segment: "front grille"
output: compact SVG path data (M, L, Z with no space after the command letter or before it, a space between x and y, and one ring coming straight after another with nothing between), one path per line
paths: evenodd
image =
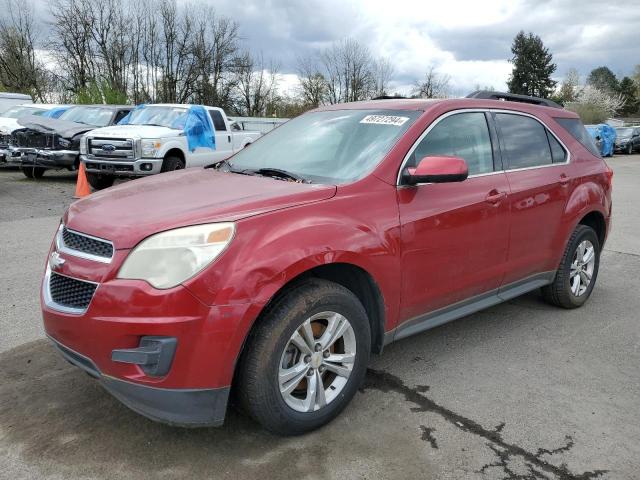
M116 138L106 138L96 137L94 138L88 138L87 142L88 153L95 157L118 160L134 160L134 142L132 139Z
M108 259L112 258L113 254L113 245L109 242L91 237L69 230L65 227L62 228L62 239L65 247L72 250L76 250L80 252Z
M49 281L49 293L52 299L56 304L64 307L83 310L87 308L97 287L97 284L84 281L60 275L52 271Z
M0 136L0 149L7 149L11 141L11 135L9 134L3 134L1 135Z
M25 148L31 148L50 149L55 147L55 136L52 134L46 134L27 129L16 132L13 135L12 142L15 146Z

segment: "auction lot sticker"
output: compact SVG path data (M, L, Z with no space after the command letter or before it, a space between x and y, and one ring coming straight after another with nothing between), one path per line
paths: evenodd
M395 116L381 115L367 115L358 123L369 124L392 125L396 126L400 126L404 124L410 117Z

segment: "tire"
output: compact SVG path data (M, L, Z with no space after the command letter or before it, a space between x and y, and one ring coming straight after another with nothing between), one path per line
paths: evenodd
M45 168L41 167L24 167L22 168L21 169L23 174L28 178L33 179L33 178L37 179L42 178L46 170Z
M111 176L89 172L86 172L86 177L89 184L94 190L101 190L112 186L115 180L114 176Z
M334 419L346 406L353 397L364 378L369 359L371 343L370 325L364 307L353 293L340 285L320 279L312 279L295 287L275 301L253 328L247 340L237 374L236 390L240 406L266 429L279 435L298 435L319 428ZM305 333L304 325L309 321L313 342L297 337L305 347L300 349L292 343L294 334ZM333 321L336 328L333 332L345 330L332 344L322 335L329 331L327 326ZM330 363L333 355L354 356L353 362ZM319 380L324 388L314 395L309 392ZM310 343L318 344L329 345L327 350L314 348L310 351ZM280 381L295 370L295 376L286 381ZM335 373L337 366L342 375ZM289 388L291 393L281 392Z
M169 156L164 159L161 169L161 172L165 172L183 169L185 168L185 163L181 158L174 156Z
M582 306L588 299L596 282L599 267L600 255L600 245L597 234L591 227L581 224L576 227L569 240L553 283L542 288L542 292L545 300L552 304L562 308L571 309ZM582 265L578 263L578 268L574 267L573 272L582 270L584 274L578 274L579 280L578 286L576 290L576 275L572 273L572 265L578 256L578 249L586 245L585 256L589 248L593 247L593 260ZM583 290L584 285L589 274L591 278Z
M630 155L633 153L633 145L630 143L627 148L626 152L629 156Z

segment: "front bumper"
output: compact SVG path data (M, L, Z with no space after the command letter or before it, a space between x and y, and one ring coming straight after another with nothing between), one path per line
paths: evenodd
M102 374L93 361L89 358L67 347L53 338L49 337L56 348L66 360L98 379L105 389L129 408L150 419L177 426L220 426L224 421L230 388L192 389L170 389L147 386L121 380Z
M136 176L145 176L160 173L162 167L163 159L159 158L143 158L130 161L120 161L85 155L81 155L81 160L84 164L87 172L104 174L127 177Z
M19 148L21 155L21 167L28 167L61 168L73 168L75 165L78 158L79 152L71 150L47 150L41 149Z
M12 166L17 167L21 166L22 162L21 157L21 152L15 148L11 146L5 149L0 149L0 161L7 166Z

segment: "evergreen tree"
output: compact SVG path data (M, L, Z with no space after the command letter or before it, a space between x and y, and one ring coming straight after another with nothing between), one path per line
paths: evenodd
M620 93L620 85L614 73L606 66L601 66L591 71L587 79L587 84L604 91L611 93Z
M625 76L620 83L620 92L624 97L625 101L625 105L620 112L624 115L629 115L634 114L639 111L640 106L640 102L636 95L636 86L634 82L631 78Z
M556 69L556 65L552 61L552 55L544 45L540 37L532 33L526 34L521 30L514 39L511 50L514 56L510 60L514 65L512 73L507 83L510 93L520 94L548 98L554 91L557 82L550 77Z

